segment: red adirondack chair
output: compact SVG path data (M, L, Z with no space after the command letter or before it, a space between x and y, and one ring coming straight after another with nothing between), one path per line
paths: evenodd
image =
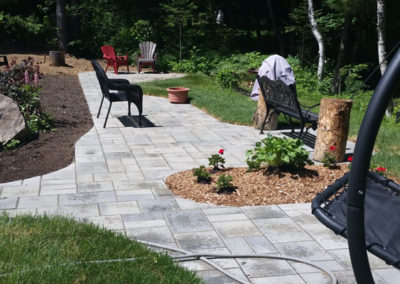
M106 72L109 66L113 66L116 75L117 73L118 75L118 67L121 66L127 66L128 74L129 72L129 65L128 54L125 56L117 56L113 47L108 45L106 45L101 47L102 53L103 51L103 56L107 61Z

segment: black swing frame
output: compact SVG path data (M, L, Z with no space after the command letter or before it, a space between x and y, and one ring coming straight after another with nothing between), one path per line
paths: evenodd
M357 283L361 283L365 284L374 283L368 259L365 232L365 212L364 208L367 184L367 179L372 177L369 171L370 161L376 139L381 123L390 100L399 89L400 85L400 49L394 56L377 86L369 104L362 122L358 135L353 157L351 170L349 176L345 176L334 184L320 195L315 198L313 202L313 212L318 218L325 225L348 239L349 251L353 269ZM342 227L330 219L320 215L321 211L316 210L317 203L322 203L321 198L328 198L329 190L332 195L341 184L348 181L347 204L347 228ZM369 249L377 256L386 259L387 263L390 256L386 256L384 251L379 252ZM392 182L393 189L399 189L400 186Z

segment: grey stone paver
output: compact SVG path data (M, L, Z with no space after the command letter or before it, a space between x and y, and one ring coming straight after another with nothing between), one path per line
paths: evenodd
M346 240L333 234L310 214L310 203L246 207L226 207L199 203L178 197L169 191L165 184L165 178L178 171L209 164L207 158L221 148L225 149L226 166L245 166L245 151L267 135L260 135L258 130L250 127L222 123L191 105L170 104L167 99L144 95L144 115L156 126L139 128L134 126L124 127L119 118L127 115L126 104L114 104L106 128L102 128L108 104L107 100L98 120L96 116L100 100L100 89L94 72L78 74L95 126L75 144L75 161L66 168L41 176L23 180L0 184L0 210L14 216L18 214L59 215L69 216L107 228L126 235L130 238L144 240L204 253L254 254L259 253L286 254L309 259L333 271L341 283L355 283L349 259ZM222 259L215 262L244 280L247 275L252 283L327 283L328 277L313 267L291 261L263 259ZM181 264L197 271L203 277L204 283L233 283L235 282L208 265L197 260ZM377 283L396 283L400 273L372 255L370 259L373 269L373 275ZM109 74L110 78L124 78L137 83L150 80L182 76L181 74ZM350 153L354 145L348 143L346 151ZM272 131L272 135L282 135L280 131ZM138 114L133 106L133 117Z

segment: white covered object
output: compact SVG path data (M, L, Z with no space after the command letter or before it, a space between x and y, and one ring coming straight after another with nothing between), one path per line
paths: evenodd
M291 67L287 61L282 56L278 55L271 55L263 61L262 65L259 69L258 74L260 77L265 76L272 80L279 80L283 81L286 85L290 85L295 83L295 78ZM258 100L259 94L259 85L256 79L251 93L251 98L254 100Z

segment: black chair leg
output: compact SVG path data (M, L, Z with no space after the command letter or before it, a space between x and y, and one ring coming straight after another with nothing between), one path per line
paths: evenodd
M107 113L103 127L104 129L106 126L107 122L110 111L111 109L112 103L110 100L110 103Z
M301 127L300 133L299 134L299 138L301 138L303 134L304 130L304 124L301 120L300 128Z
M103 94L100 106L98 111L97 118L99 118L100 113L104 99L104 95Z

